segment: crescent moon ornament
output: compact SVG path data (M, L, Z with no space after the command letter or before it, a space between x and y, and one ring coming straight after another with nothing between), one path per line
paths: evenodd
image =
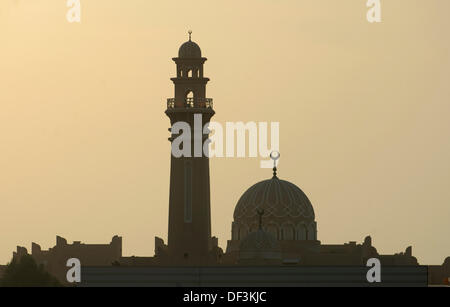
M275 161L277 161L280 157L280 152L276 151L272 151L270 154L270 158Z
M277 178L277 160L279 160L280 156L280 152L276 151L272 151L270 154L270 158L274 161L273 173L273 177L276 178Z

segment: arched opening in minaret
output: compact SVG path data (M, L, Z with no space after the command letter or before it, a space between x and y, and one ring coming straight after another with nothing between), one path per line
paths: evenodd
M193 72L192 69L189 69L187 73L187 77L190 78L194 77L193 76Z
M186 106L191 107L195 106L194 105L194 97L195 99L194 92L192 90L188 90L186 94L186 99L185 97L186 105Z

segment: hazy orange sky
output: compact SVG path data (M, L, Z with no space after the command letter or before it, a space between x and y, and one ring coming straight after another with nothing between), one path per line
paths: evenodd
M154 236L167 237L170 150L168 120L164 113L166 98L173 96L174 57L190 29L206 57L205 76L212 78L206 92L214 99L215 121L280 121L281 157L279 176L300 186L313 203L318 225L318 239L327 244L362 240L370 234L379 253L402 252L409 244L421 264L441 264L450 253L450 19L450 0L382 0L382 24L367 23L365 0L249 0L208 1L82 0L81 25L66 22L66 0L0 0L0 263L8 262L17 244L30 248L33 240L46 249L55 245L55 235L88 243L109 243L114 234L123 236L124 255L153 255ZM241 194L253 184L271 176L271 170L259 169L259 159L235 159L211 159L212 230L223 249L230 238L233 209Z

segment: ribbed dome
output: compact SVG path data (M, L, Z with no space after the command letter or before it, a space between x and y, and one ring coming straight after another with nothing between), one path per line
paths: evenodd
M304 222L308 223L314 221L315 217L313 208L308 198L300 188L289 182L275 176L271 179L262 181L249 188L240 198L235 208L234 215L234 221L246 224L256 220L257 210L264 210L264 219L280 219L283 223L288 221L293 223Z
M199 46L194 42L190 40L189 40L182 45L179 50L178 55L179 58L201 58L201 50Z

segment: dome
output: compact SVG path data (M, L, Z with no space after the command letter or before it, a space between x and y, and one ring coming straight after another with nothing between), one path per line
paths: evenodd
M303 191L297 186L291 182L279 179L276 175L273 178L259 182L249 188L240 198L234 210L234 221L232 225L232 240L241 240L249 233L253 232L258 229L258 210L264 210L264 230L268 231L279 240L317 240L317 228L314 211L311 203Z
M277 259L281 258L281 248L276 238L269 233L261 229L257 230L259 231L252 232L247 235L241 242L239 246L239 259L253 259L257 258L262 259Z
M303 221L308 222L314 221L315 217L312 205L305 193L298 187L292 183L278 178L275 176L271 179L262 181L249 188L240 198L235 208L234 217L234 221L249 219L255 219L257 216L257 210L261 209L265 211L264 218L287 219L297 222Z
M178 55L179 58L201 58L201 50L199 46L194 42L190 40L189 40L182 45L179 50Z

